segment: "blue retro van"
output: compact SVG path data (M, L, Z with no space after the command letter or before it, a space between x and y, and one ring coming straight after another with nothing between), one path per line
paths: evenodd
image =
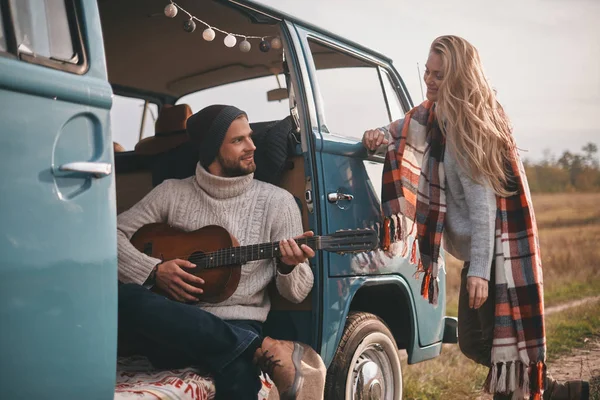
M210 104L232 104L246 111L255 132L265 132L262 147L284 143L282 152L264 150L265 164L278 167L263 171L265 178L293 193L301 209L305 227L322 236L340 230L371 227L379 220L382 158L367 155L360 142L364 131L400 118L413 106L408 93L390 58L295 18L249 0L180 0L177 15L168 18L170 0L6 0L0 2L0 155L2 160L0 214L0 391L2 399L111 399L114 395L117 358L117 262L116 215L132 206L163 179L188 177L194 164L185 142L140 152L139 142L153 138L162 108L186 103L195 112ZM327 399L401 399L402 377L398 349L406 349L409 364L438 357L443 342L456 342L455 319L445 317L445 272L440 273L440 304L433 306L419 295L420 282L414 278L415 266L402 258L386 258L379 254L341 254L320 251L311 262L316 281L311 295L302 304L290 304L272 293L272 308L265 330L274 337L304 341L318 350L328 367ZM223 32L233 33L237 43L231 48L225 45ZM211 42L202 37L208 26L216 36ZM252 48L241 48L244 35Z

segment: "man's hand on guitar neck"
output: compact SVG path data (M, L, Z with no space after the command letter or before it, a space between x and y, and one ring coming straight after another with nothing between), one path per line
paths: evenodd
M194 295L199 295L203 293L203 290L192 285L192 284L201 285L205 284L204 280L183 270L182 268L194 268L196 265L186 260L174 259L162 263L157 266L156 275L156 286L172 298L181 302L186 302L190 301L197 302L198 298Z
M283 240L279 242L281 255L280 259L279 268L282 273L289 273L297 265L301 263L306 262L308 258L313 258L315 254L314 250L306 244L299 246L294 239L306 238L314 236L313 231L308 231L303 233L303 234L292 239Z

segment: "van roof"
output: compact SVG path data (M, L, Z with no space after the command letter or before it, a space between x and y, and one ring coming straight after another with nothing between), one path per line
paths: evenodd
M163 11L169 0L102 0L98 2L103 33L109 80L115 87L130 88L136 91L156 94L177 98L189 93L229 83L282 73L282 50L272 50L266 53L258 51L259 40L251 40L252 50L243 54L238 47L228 49L223 43L224 35L220 32L212 43L202 39L202 32L206 27L198 22L194 33L186 33L182 27L187 15L180 11L174 19L167 18ZM279 21L284 20L292 22L390 62L386 56L280 11L251 0L180 0L181 4L188 12L211 25L229 32L261 37L279 35ZM322 53L314 56L327 58L326 68L333 68L337 66L331 54Z

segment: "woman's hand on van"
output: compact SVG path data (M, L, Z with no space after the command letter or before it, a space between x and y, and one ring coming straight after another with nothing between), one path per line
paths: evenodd
M363 137L362 142L365 147L366 148L371 151L376 151L381 145L385 145L389 143L389 142L385 137L384 133L378 129L369 130L364 133Z
M174 259L162 263L157 266L156 275L156 286L165 292L172 298L178 301L183 302L191 301L196 302L199 300L195 295L203 294L203 290L191 284L201 285L204 284L204 280L183 270L183 268L195 268L196 265L186 260Z

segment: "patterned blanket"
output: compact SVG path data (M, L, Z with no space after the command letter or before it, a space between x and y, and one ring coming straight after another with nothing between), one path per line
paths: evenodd
M189 368L174 370L155 370L146 358L136 356L118 358L117 371L117 379L114 400L206 400L213 399L215 395L215 387L212 379L193 368ZM273 384L268 375L262 375L261 380L263 385L257 400L267 400Z

